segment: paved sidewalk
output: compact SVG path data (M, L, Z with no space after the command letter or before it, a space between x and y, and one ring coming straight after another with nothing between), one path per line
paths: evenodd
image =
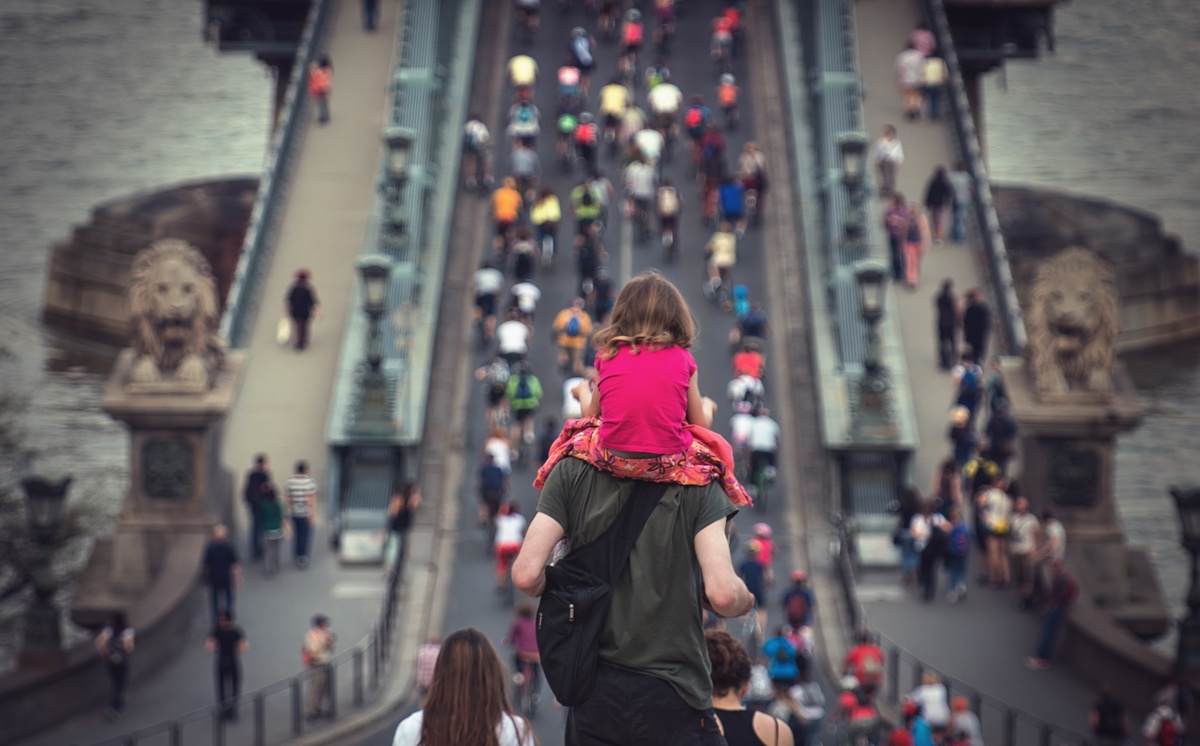
M860 578L860 593L870 626L929 665L984 693L1044 720L1082 734L1087 733L1086 712L1095 695L1095 682L1080 681L1063 667L1037 672L1024 669L1023 662L1036 645L1040 623L1035 613L1018 611L1015 594L971 585L968 600L950 607L942 595L928 606L900 587L898 571L873 571ZM943 278L952 278L960 296L972 286L988 287L982 250L970 237L965 245L948 242L931 248L924 257L918 290L895 287L898 314L916 409L921 447L916 457L915 484L925 495L939 461L949 452L945 429L953 389L949 373L938 369L935 343L934 300ZM937 165L952 166L955 160L954 135L949 124L905 121L901 96L894 83L894 61L920 16L912 0L860 0L856 6L859 64L867 94L865 100L866 125L873 142L885 124L895 124L906 155L897 186L909 201L923 202L925 184ZM878 220L883 208L877 199L874 214ZM998 338L995 334L988 350L997 349ZM902 691L914 683L901 679Z
M246 555L245 516L241 496L242 480L256 453L268 453L275 482L282 486L297 459L306 459L323 490L318 499L318 515L326 515L327 409L347 313L357 282L355 263L361 250L381 153L380 139L395 45L396 2L383 3L380 29L369 35L362 30L359 2L341 2L335 12L328 51L335 67L330 124L310 124L295 165L288 204L248 348L249 365L240 395L226 426L222 462L234 475L236 511L240 520L235 542L243 560L246 580L236 599L237 621L246 632L251 648L243 657L243 694L300 673L300 644L314 612L329 614L340 652L356 645L375 622L384 592L381 567L343 569L329 550L327 526L320 522L314 536L312 563L304 572L290 563L291 542L284 542L281 574L269 581ZM215 703L213 663L202 647L209 628L207 600L197 615L182 653L154 676L130 689L126 713L115 723L107 723L99 711L78 717L27 743L42 745L90 744L162 722ZM322 305L309 349L299 353L274 342L275 326L294 270L308 267ZM267 701L268 742L277 743L289 731L288 692L282 691ZM229 744L251 743L251 711L247 706L229 732ZM185 743L209 743L212 721L204 720L185 728ZM339 678L340 708L346 708L349 675Z

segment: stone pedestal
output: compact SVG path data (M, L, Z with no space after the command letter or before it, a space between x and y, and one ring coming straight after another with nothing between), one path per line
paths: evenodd
M195 385L170 383L126 385L134 356L131 349L121 352L101 403L106 412L129 427L131 443L129 488L104 569L89 566L89 576L107 576L108 592L117 596L136 596L147 590L159 571L169 545L182 534L205 534L232 497L217 490L222 422L233 403L241 378L245 353L228 352L211 388L196 389Z
M1068 563L1078 577L1083 591L1103 608L1115 610L1137 601L1131 580L1135 576L1113 496L1114 444L1116 435L1134 429L1142 418L1142 407L1122 365L1117 361L1112 371L1115 390L1112 394L1074 392L1038 399L1022 358L1010 357L1001 361L1013 415L1020 429L1021 485L1034 513L1049 507L1063 523L1067 533Z

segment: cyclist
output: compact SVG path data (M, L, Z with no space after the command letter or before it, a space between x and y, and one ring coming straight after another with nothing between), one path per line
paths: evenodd
M577 113L582 103L581 86L581 74L579 68L575 66L574 58L569 54L557 71L558 91L558 106L560 111L568 111Z
M596 166L596 151L599 140L599 134L591 113L585 111L579 115L577 124L573 135L576 153L578 157L586 166L587 173L594 173Z
M765 359L761 351L761 342L753 337L742 341L738 352L734 354L731 363L732 371L735 376L746 374L759 379L763 378L765 371Z
M520 317L518 309L510 308L506 313L506 320L496 328L497 354L509 362L510 366L522 361L528 355L531 332L529 325Z
M665 144L663 136L658 130L648 127L643 127L634 133L631 140L636 152L652 166L657 174L660 165Z
M732 272L737 260L737 238L728 222L722 221L705 246L704 253L708 265L710 292L723 306L727 305L733 307L727 297L731 286Z
M664 178L660 184L656 194L656 211L658 218L663 247L673 255L677 241L678 222L683 206L683 201L678 191L674 186L670 179Z
M511 58L506 66L510 84L514 89L514 101L528 101L532 99L533 91L538 79L539 69L536 60L528 55L520 54Z
M531 703L536 704L539 698L540 682L540 656L536 640L535 605L530 601L523 601L517 605L515 616L503 641L514 649L514 680L518 681L518 691L525 684L526 668L532 678L529 682L531 689ZM516 701L520 704L521 700L519 696Z
M707 130L712 119L712 112L704 103L703 95L696 94L691 97L689 105L683 112L683 125L694 150L701 137Z
M512 248L513 260L513 275L518 284L526 284L532 277L539 258L537 245L533 238L532 229L528 226L521 226L517 231L517 236Z
M665 60L660 56L655 58L654 63L646 68L643 75L643 81L648 91L670 79L670 72L665 63Z
M526 202L531 204L535 200L537 186L540 174L540 160L536 151L524 142L518 141L514 146L510 154L510 173L516 180L518 190Z
M710 53L714 64L720 72L728 72L728 67L731 61L733 42L734 22L728 14L722 13L712 21L712 34L710 44Z
M646 127L646 116L642 109L631 103L627 108L622 118L618 134L619 142L626 147L632 142L634 135Z
M602 208L602 195L590 174L578 185L573 188L570 193L570 201L577 225L576 236L580 237L589 234L592 230L594 224L600 219Z
M718 211L718 188L727 175L724 155L726 144L720 129L712 128L703 133L694 152L697 174L701 184L702 200L702 217L706 223L715 219Z
M525 517L520 513L514 501L507 501L500 505L495 516L495 537L493 541L495 560L496 590L503 592L508 586L508 573L512 562L520 552L527 524Z
M741 320L739 326L740 338L744 340L757 339L766 339L770 330L768 319L761 301L751 301L748 310Z
M600 90L600 103L599 108L603 124L605 142L611 146L615 145L618 128L624 115L631 98L629 90L619 78L614 78Z
M516 374L509 377L506 392L506 396L513 419L510 428L510 441L515 444L530 444L534 442L534 415L543 395L543 391L540 381L532 372L532 368L528 360L523 360L518 364Z
M478 114L472 113L464 126L463 145L463 159L464 179L467 190L472 192L477 187L477 179L482 179L484 186L490 189L493 184L490 159L490 132Z
M489 429L501 427L504 420L506 402L504 398L508 379L510 374L508 361L498 355L491 363L476 370L475 375L476 379L484 383L487 399L486 423Z
M506 132L509 138L514 141L514 145L519 142L523 143L531 147L536 147L536 140L540 132L540 111L531 101L523 100L513 105L510 109L507 120L508 124Z
M570 171L574 157L574 152L572 146L578 122L577 114L569 110L564 110L559 115L556 121L556 154L563 171Z
M621 3L620 0L598 0L599 7L598 20L598 25L602 35L606 39L611 40L616 30L617 20Z
M580 73L580 91L585 98L589 92L590 82L590 74L595 62L594 57L595 40L581 27L574 27L567 45L567 51L571 60Z
M744 187L740 181L730 178L725 178L717 188L721 218L735 226L735 234L740 238L744 235L745 227L744 202Z
M510 176L504 179L503 186L495 191L492 196L492 211L496 227L493 244L497 255L502 263L507 262L507 249L510 243L512 226L519 218L522 206L522 196L518 190L516 179Z
M543 187L530 211L530 220L536 231L540 255L543 266L548 266L552 263L556 249L558 225L562 217L561 203L550 187Z
M656 129L663 135L666 147L667 158L669 159L672 145L678 138L679 132L679 115L684 103L684 97L679 88L665 78L663 82L651 88L647 95L648 106L653 115Z
M739 119L738 100L739 90L733 75L728 72L720 76L719 83L716 89L718 103L724 113L727 129L731 131L736 129Z
M633 219L635 229L635 240L640 242L649 235L649 218L651 206L656 194L657 184L656 174L654 166L644 159L639 158L628 165L625 171L625 190L629 203L629 213Z
M731 411L738 413L754 416L755 412L762 406L765 394L765 387L760 379L748 373L738 373L727 385L726 393L731 405Z
M529 34L535 34L539 25L539 20L540 0L516 0L516 9L518 22L526 29Z
M576 375L582 375L584 370L583 355L592 331L592 320L584 309L585 303L583 297L576 297L570 306L559 312L553 324L553 331L558 349L558 360L560 368L571 371Z
M481 325L483 342L490 343L493 338L496 328L497 297L503 287L504 279L504 274L490 263L485 261L475 273L473 277L473 286L475 301L474 319L477 325Z
M777 422L770 417L770 411L765 407L760 407L755 414L750 434L749 445L751 452L750 472L752 485L757 489L761 489L764 481L770 479L762 471L768 467L773 471L775 467L780 428Z
M536 310L537 304L541 296L541 291L537 286L527 280L514 284L509 291L510 298L509 307L517 309L521 320L531 326Z
M487 526L491 525L495 518L502 500L508 491L509 483L508 477L503 470L496 462L494 455L489 452L485 452L482 457L482 463L478 471L477 480L477 490L481 503L479 510L479 525Z
M637 79L636 75L637 61L644 39L644 26L641 19L641 12L635 8L626 11L625 19L621 26L620 39L619 66L625 78L632 85L636 85Z
M747 210L757 222L762 211L763 201L768 182L766 159L762 152L758 150L756 142L750 141L744 145L743 150L738 159L738 176L746 190Z
M664 54L667 50L675 30L676 0L655 0L655 7L658 23L654 33L654 39L657 49Z

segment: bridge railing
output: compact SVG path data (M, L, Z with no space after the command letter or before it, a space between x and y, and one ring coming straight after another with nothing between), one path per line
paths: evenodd
M285 95L268 149L241 254L232 279L220 325L220 333L228 346L235 348L244 346L261 294L261 284L273 250L282 211L285 205L289 174L295 160L292 156L308 119L307 115L309 103L305 91L306 70L320 50L328 24L331 0L314 0L296 54Z
M960 696L967 697L970 709L979 717L984 743L997 746L1086 746L1091 742L1088 737L1052 724L980 691L924 663L915 656L889 639L881 636L878 642L885 656L884 683L877 696L885 703L898 708L904 698L921 683L925 673L934 672L947 689L951 699Z
M960 155L975 184L976 197L974 204L977 229L987 259L996 313L1009 354L1020 354L1025 347L1026 333L1012 274L1010 262L991 191L989 179L956 51L942 0L921 0L923 9L948 67L947 97L950 105L951 121L957 140Z
M236 698L233 702L234 711L239 715L237 720L225 719L220 705L207 706L123 735L95 742L90 746L148 746L162 744L173 746L263 746L286 743L341 717L362 711L383 686L394 646L394 630L398 607L398 584L389 581L378 618L372 628L357 644L334 657L328 664L326 684L326 718L319 722L308 720L306 708L315 674L313 668Z

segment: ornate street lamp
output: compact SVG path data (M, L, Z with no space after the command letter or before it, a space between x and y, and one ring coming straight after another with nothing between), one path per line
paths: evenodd
M883 303L888 273L888 268L881 261L874 259L864 259L854 265L855 276L860 292L860 313L868 328L868 343L864 359L864 366L869 374L874 374L883 367L880 360L878 335L876 327L883 314Z
M401 187L408 179L412 147L416 133L410 128L399 126L390 126L384 130L382 137L388 149L387 164L387 176L390 182Z
M1185 686L1188 672L1200 667L1200 563L1200 486L1170 486L1170 492L1175 501L1182 529L1181 544L1190 556L1191 575L1187 598L1187 614L1179 623L1179 629L1176 662L1180 686Z
M838 135L837 141L841 162L842 182L852 194L862 188L866 169L866 157L869 139L865 133L856 131L843 132Z
M30 581L33 589L33 598L24 613L24 637L21 650L22 662L37 663L52 659L62 653L60 610L51 602L59 587L52 565L55 541L61 536L64 525L67 491L72 479L68 476L56 481L40 476L25 478L21 483L26 499L28 531L36 549Z
M359 259L357 266L362 284L363 310L369 321L366 358L367 366L361 378L362 391L355 423L358 429L374 432L390 430L391 421L388 403L386 377L381 369L382 355L382 345L380 331L380 320L386 311L388 290L393 261L388 257L379 255L367 255Z

